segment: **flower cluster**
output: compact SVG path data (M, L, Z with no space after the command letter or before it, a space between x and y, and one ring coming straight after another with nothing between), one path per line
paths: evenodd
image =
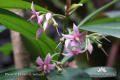
M96 33L91 34L87 35L87 31L85 31L81 33L80 33L78 28L73 22L73 30L72 32L69 28L68 31L70 33L66 34L62 34L63 37L60 39L60 43L58 45L65 40L65 44L62 48L61 50L63 49L64 46L65 48L65 49L67 53L68 54L63 53L62 52L63 52L62 50L61 52L61 53L57 53L55 52L56 53L52 55L52 58L50 54L51 53L48 53L44 61L39 57L38 57L36 61L39 66L38 66L35 68L39 71L42 71L43 69L44 73L50 73L50 69L54 69L56 67L58 70L58 72L62 72L62 66L61 62L56 61L52 60L53 57L57 55L60 55L62 53L62 54L65 56L71 55L73 54L75 56L79 54L80 53L84 53L86 51L87 54L87 51L91 54L93 50L93 45L92 47L91 41L92 41L98 45L98 48L100 48L106 53L102 47L102 44L101 43L96 36L102 37L109 41L109 40L105 38L102 34ZM53 20L54 25L53 23L54 28L55 26L59 35L58 28L57 30L58 25L54 19L53 16L55 14L53 14L49 12L48 13L44 12L36 12L33 5L33 3L32 1L31 8L32 11L29 12L33 15L30 18L30 19L32 22L36 22L37 23L39 27L37 31L36 32L36 40L38 39L42 32L46 30L48 28L49 24L50 19L52 22ZM82 51L81 46L84 42L86 44L83 50ZM51 61L54 64L50 64ZM68 48L72 47L71 48L71 49ZM79 5L81 5L80 3ZM65 18L64 16L63 18Z
M73 34L72 35L68 35L62 34L62 36L66 39L65 44L65 48L68 53L69 54L64 54L63 52L63 55L69 55L74 54L75 55L79 53L83 53L87 50L82 50L80 49L80 45L84 43L84 37L86 36L87 32L86 31L81 33L79 33L79 30L75 24L73 24ZM72 50L70 50L69 51L68 46L73 46ZM76 49L75 45L77 45L78 43L79 45Z
M36 12L33 5L33 3L32 1L31 8L32 11L30 11L31 15L32 15L29 20L32 22L36 22L39 26L38 30L36 32L36 41L38 39L42 32L46 30L47 29L49 25L49 21L52 20L53 20L53 23L54 21L54 25L52 25L56 27L57 30L58 25L54 19L53 19L52 14L53 13L45 13L44 15L39 12ZM44 20L44 16L45 14L45 18ZM43 26L42 24L43 22ZM39 15L40 14L42 15ZM58 33L58 30L57 31Z
M101 43L103 42L99 41L98 37L102 37L108 41L109 43L110 41L101 34L97 33L91 33L93 34L86 35L86 45L85 49L88 50L89 53L91 54L93 50L93 45L92 47L91 41L97 44L98 48L101 48L106 55L107 55L107 54L103 48L102 49L102 44Z

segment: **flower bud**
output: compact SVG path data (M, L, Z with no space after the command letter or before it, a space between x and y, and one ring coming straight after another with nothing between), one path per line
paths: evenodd
M48 28L49 24L47 21L43 24L43 27L44 31Z
M44 16L42 15L40 15L38 21L38 23L40 23L44 20Z
M58 24L56 23L53 24L54 27L58 27Z
M58 72L61 73L62 71L62 69L60 68L58 68Z
M60 38L60 42L64 42L64 37L62 38Z
M37 32L36 33L36 41L42 33L42 29L38 28Z
M57 65L60 66L61 64L61 62L57 62Z
M95 36L92 38L95 40L99 39Z
M100 37L104 36L102 34L98 34L99 38Z
M100 44L98 44L98 48L102 48L102 45Z
M52 19L52 14L51 13L47 13L46 16L46 20L48 21Z
M91 44L87 46L87 49L89 52L91 54L93 50L93 46Z

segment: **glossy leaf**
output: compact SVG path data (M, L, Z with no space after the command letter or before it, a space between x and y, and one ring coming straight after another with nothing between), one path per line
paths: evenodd
M46 75L48 79L49 80L92 80L88 74L82 70L73 68L66 68L64 69L66 70L61 73L57 73L59 72L55 69L50 71L50 72L51 73ZM0 80L4 80L16 77L17 76L19 75L15 73L24 74L29 74L27 75L32 74L34 74L34 72L37 74L41 74L37 72L35 68L26 68L24 69L12 70L5 72L0 73ZM4 76L5 74L6 73L11 74L9 73L14 74L16 75L7 76ZM42 76L37 76L40 77Z
M120 20L120 16L118 17L108 18L104 18L92 21L85 24L86 25L88 25L100 23L108 22Z
M11 43L7 43L5 44L0 47L0 51L6 56L8 56L12 51L12 44Z
M52 55L54 52L53 50L54 48L57 53L58 51L58 49L55 49L56 45L56 43L55 43L49 38L43 34L41 36L38 40L34 40L36 39L36 33L38 26L33 24L29 22L17 15L7 10L1 9L0 8L1 13L0 11L0 22L8 28L8 29L16 31L21 33L21 34L26 36L30 38L29 39L33 40L39 44L37 45L41 45L39 48L43 49L42 50L41 53L35 52L34 50L34 53L31 54L35 54L36 53L39 57L41 55L41 57L45 58L44 57L46 56L42 56L42 55L43 54L47 54L49 51ZM42 52L43 50L44 52L42 54ZM34 43L29 43L32 44Z
M116 22L112 22L102 23L90 25L84 26L79 29L82 29L90 31L104 34L112 36L119 38L120 38L120 22L118 21Z
M34 68L26 68L22 69L15 69L7 71L0 73L0 80L6 80L9 79L7 80L12 79L10 80L14 79L19 75L29 74L36 71L36 69ZM12 75L7 75L9 74L14 74Z
M95 15L102 11L103 10L114 4L120 0L115 0L106 5L100 8L94 12L89 15L81 21L78 25L78 27L80 27L87 21Z
M117 76L115 68L111 67L100 66L100 67L92 67L92 68L87 68L87 69L85 69L84 71L87 72L91 77L94 77L94 78L115 77ZM99 74L103 74L103 75L99 75ZM97 76L96 74L98 74ZM108 75L106 75L107 73ZM102 69L102 70L101 69ZM105 73L105 74L104 74Z
M27 9L31 10L31 3L19 0L9 0L9 3L8 0L0 0L0 8L14 9ZM40 11L49 12L48 10L34 4L35 9L36 11Z
M88 74L83 71L79 69L71 68L63 68L66 70L61 73L60 72L59 74L57 70L51 70L51 72L48 76L47 74L48 80L92 80L89 76ZM65 73L65 71L66 71L66 72Z

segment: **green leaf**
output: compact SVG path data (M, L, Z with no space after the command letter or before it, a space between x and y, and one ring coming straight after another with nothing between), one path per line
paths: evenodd
M94 12L89 15L81 21L78 25L78 27L80 27L87 21L95 15L102 11L103 10L114 4L120 0L115 0L106 5L100 8Z
M92 68L87 68L87 69L85 69L84 71L87 72L90 76L95 78L96 77L96 78L104 78L104 77L116 77L116 71L115 68L112 68L112 67L104 67L104 66L100 66L100 67L92 67ZM102 68L106 70L106 72L101 71L101 72L98 72L99 69ZM99 75L99 74L103 74L103 75ZM96 75L97 73L98 75ZM105 74L104 73L105 73Z
M89 0L82 0L78 3L82 3L83 4L87 2Z
M6 29L6 27L2 25L0 25L0 33Z
M11 43L8 43L4 44L4 45L0 47L0 51L6 56L8 56L12 51L12 44Z
M108 18L104 18L92 21L85 24L86 25L88 25L100 23L109 22L113 21L120 20L120 16L118 17Z
M8 0L0 0L0 8L4 8L13 9L27 9L31 10L31 3L23 1L17 0L9 0L9 3ZM36 11L40 11L49 12L48 10L43 8L39 6L34 4L34 7Z
M46 57L41 55L43 54L47 54L47 52L50 52L52 55L54 52L53 50L54 48L57 53L58 51L58 49L55 49L56 45L56 43L54 42L49 38L43 34L42 34L38 40L35 40L36 38L36 32L38 28L38 26L31 23L27 21L21 17L9 11L4 9L0 9L0 22L4 25L9 29L16 31L27 37L29 37L29 39L32 39L30 41L34 40L35 42L35 43L39 43L37 44L41 46L38 48L42 48L40 50L41 52L40 53L36 52L32 53L33 54L37 54L37 55L42 57L42 58ZM37 47L39 46L37 46L35 47L38 49ZM33 44L34 44L34 43L30 43ZM29 46L31 46L30 44Z
M59 72L56 70L51 70L51 73L47 75L48 79L49 80L92 80L87 73L82 70L73 68L63 68L66 70L61 73L57 73ZM65 73L65 71L66 71L66 72Z
M64 69L66 70L61 73L57 73L59 72L55 69L50 71L49 75L48 73L47 76L48 80L92 80L88 74L82 70L73 68L66 68ZM14 78L14 77L18 76L18 74L28 74L32 73L31 74L34 72L37 74L41 74L37 72L35 68L25 68L23 69L17 69L19 70L16 69L5 72L0 73L0 80L5 80L10 78ZM9 76L5 76L5 73L11 74L10 73L14 75ZM40 77L42 76L37 76ZM17 74L15 73L19 73Z
M26 68L22 69L15 69L7 71L0 73L0 80L5 80L10 79L8 78L14 78L21 74L23 75L24 74L28 74L36 71L36 69L34 68ZM12 75L7 75L9 74L14 74ZM11 80L12 80L13 79L11 79Z
M80 28L81 29L87 30L90 31L104 34L109 35L120 38L120 22L118 21L116 22L112 22L102 23L90 25L87 25Z

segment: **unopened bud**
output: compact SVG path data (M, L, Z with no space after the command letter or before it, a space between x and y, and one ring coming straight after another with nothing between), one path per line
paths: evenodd
M102 34L98 34L99 38L100 37L104 36Z
M94 36L93 39L95 40L99 39L98 38Z
M58 27L58 24L56 23L53 24L54 27Z
M61 73L62 71L62 69L60 68L58 68L58 72Z
M67 8L67 6L65 6L65 11Z
M57 62L57 65L60 66L61 64L61 62Z
M98 44L98 48L102 48L102 45L100 44Z
M60 38L60 42L64 42L64 37L62 38Z

